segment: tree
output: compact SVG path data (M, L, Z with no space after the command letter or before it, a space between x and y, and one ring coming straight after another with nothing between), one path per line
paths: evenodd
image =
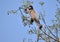
M37 36L37 40L36 38L35 42L39 42L39 40L44 40L46 42L60 42L59 39L58 35L60 30L60 8L58 8L58 4L55 6L57 6L57 10L55 11L57 11L55 15L55 18L57 18L50 21L52 21L52 25L48 25L47 26L46 21L44 17L45 16L44 13L45 15L45 10L43 10L44 6L43 8L44 2L42 1L38 3L40 4L43 11L41 13L40 11L39 20L42 20L44 24L44 26L41 30L37 29L35 28L37 27L30 27L30 21L29 17L27 17L22 13L21 9L24 9L31 4L33 4L33 2L26 0L27 1L23 1L23 5L16 10L12 10L8 11L8 14L14 13L14 14L18 11L20 11L22 19L24 26L29 26L29 28L32 28L28 31L30 35L31 34L36 34ZM28 39L28 42L33 42L33 40L32 39ZM60 4L59 0L56 1ZM23 42L25 42L25 39L23 39Z

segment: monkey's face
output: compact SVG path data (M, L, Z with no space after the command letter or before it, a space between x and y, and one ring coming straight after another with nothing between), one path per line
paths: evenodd
M30 11L27 7L25 10L24 8L24 11L27 15Z
M30 5L30 6L25 9L24 8L24 12L28 14L29 13L33 10L33 6Z
M27 9L24 9L24 11L27 15L28 14Z

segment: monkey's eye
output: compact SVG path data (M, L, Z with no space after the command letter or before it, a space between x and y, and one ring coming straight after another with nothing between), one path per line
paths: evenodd
M26 11L27 11L27 9L23 9Z

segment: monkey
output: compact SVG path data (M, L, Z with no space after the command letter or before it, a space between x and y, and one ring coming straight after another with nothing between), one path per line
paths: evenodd
M37 14L32 5L31 5L29 6L25 9L24 8L25 13L30 15L31 16L30 23L31 24L35 21L37 24L40 30L42 27L42 25L41 25L37 16Z

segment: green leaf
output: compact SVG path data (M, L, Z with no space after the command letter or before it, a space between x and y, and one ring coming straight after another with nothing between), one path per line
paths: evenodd
M30 1L25 1L24 3L23 1L23 5L24 9L25 9L34 3Z
M8 12L8 16L9 14L13 14L17 13L17 10L11 10L9 11Z
M29 34L33 34L34 33L32 29L30 29L29 32Z
M38 3L42 6L44 5L44 2L42 1Z

